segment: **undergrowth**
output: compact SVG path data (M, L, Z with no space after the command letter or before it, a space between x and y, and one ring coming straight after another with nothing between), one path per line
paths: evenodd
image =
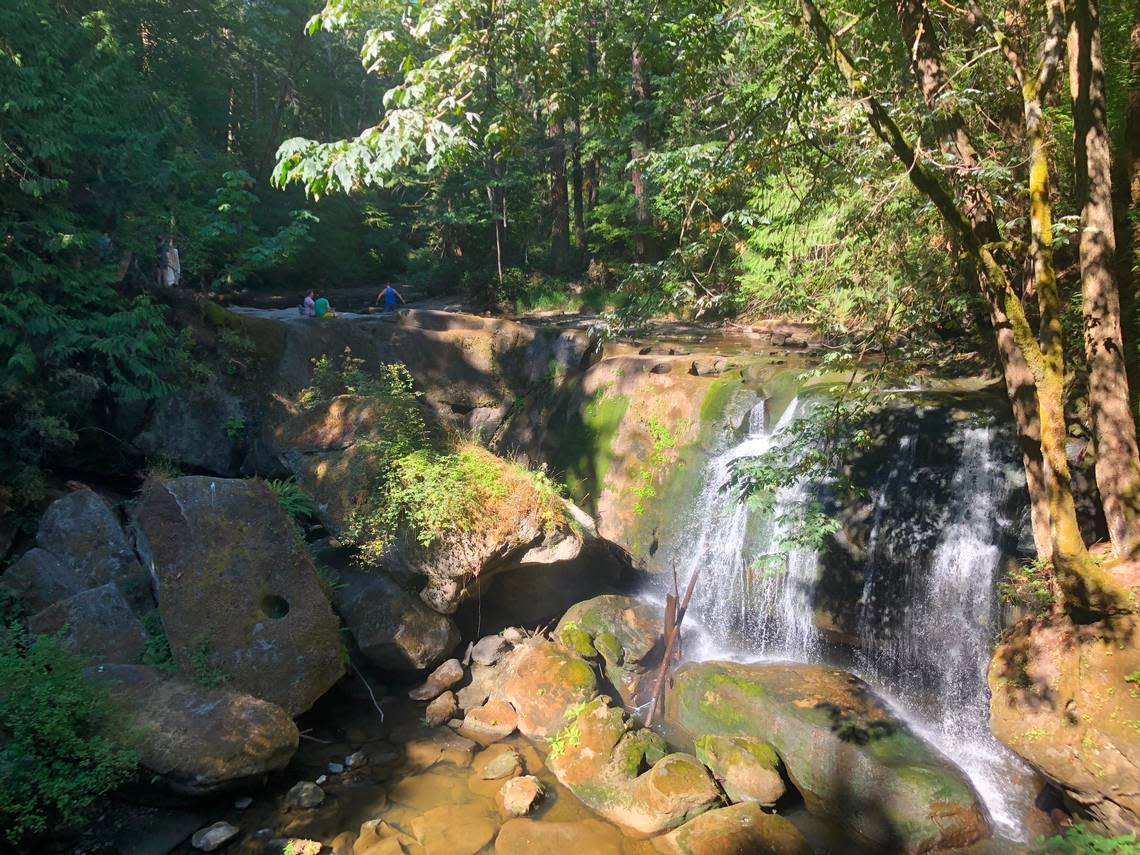
M1106 837L1080 824L1076 824L1066 829L1062 834L1048 838L1044 838L1039 841L1036 851L1042 855L1140 855L1140 842L1135 834Z

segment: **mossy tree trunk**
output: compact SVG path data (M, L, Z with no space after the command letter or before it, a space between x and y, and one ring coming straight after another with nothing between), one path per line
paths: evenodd
M985 242L934 170L920 158L890 112L870 91L867 81L847 55L812 0L800 0L804 18L827 57L841 73L853 96L859 100L876 135L892 149L916 189L930 199L984 275L979 280L994 319L1008 321L1007 349L1019 352L1030 372L1037 401L1042 457L1043 501L1047 503L1049 515L1049 552L1042 556L1052 559L1069 611L1105 613L1131 609L1128 591L1092 561L1079 531L1065 450L1064 361L1060 312L1061 306L1053 263L1047 134L1041 114L1041 96L1054 83L1064 52L1064 14L1060 0L1046 2L1049 22L1038 71L1031 79L1022 73L1020 59L1004 36L974 7L975 18L992 29L1022 88L1025 128L1030 144L1030 185L1033 259L1041 318L1039 337L1035 336L1020 298L1005 270L994 257L992 243Z

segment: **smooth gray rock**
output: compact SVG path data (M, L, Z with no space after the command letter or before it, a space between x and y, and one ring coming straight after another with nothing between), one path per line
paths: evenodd
M61 634L63 646L70 651L84 656L97 663L135 663L141 661L147 640L147 633L114 583L82 591L52 605L28 619L28 626L33 632L48 635Z
M232 840L240 834L239 828L227 822L219 821L196 832L191 839L192 848L206 852L213 852Z

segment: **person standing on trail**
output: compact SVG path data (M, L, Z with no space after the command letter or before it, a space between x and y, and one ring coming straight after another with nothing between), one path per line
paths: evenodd
M384 312L395 311L397 297L406 306L406 302L400 293L389 282L377 296L374 305L380 303L382 298L384 302Z

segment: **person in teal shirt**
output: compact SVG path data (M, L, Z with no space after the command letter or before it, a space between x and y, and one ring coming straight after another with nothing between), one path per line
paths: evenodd
M326 297L323 296L316 299L314 306L315 316L319 318L331 313L331 307L329 301Z

